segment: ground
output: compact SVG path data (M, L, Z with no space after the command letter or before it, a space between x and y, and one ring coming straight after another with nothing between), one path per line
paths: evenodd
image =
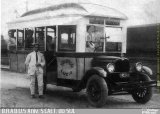
M87 101L85 91L80 92L76 93L77 92L72 92L72 90L68 88L54 86L52 85L48 85L48 93L46 94L44 99L38 99L40 98L33 99L30 97L29 84L29 79L26 74L13 72L2 70L1 73L1 91L0 89L1 97L1 101L0 103L1 107L15 107L40 108L82 108L80 109L87 108L95 108L90 105ZM107 109L114 108L114 109L129 108L160 108L160 95L158 91L154 88L154 93L152 99L146 104L139 104L134 101L130 95L110 96L109 95L108 100L105 106L101 108Z

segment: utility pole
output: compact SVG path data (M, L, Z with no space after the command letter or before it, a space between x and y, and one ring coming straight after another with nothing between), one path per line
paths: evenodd
M28 0L26 0L26 4L25 2L26 8L26 12L28 12Z

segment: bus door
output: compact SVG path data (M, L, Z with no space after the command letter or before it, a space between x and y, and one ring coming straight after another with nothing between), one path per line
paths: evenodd
M60 25L62 26L58 26L58 49L57 62L58 67L57 72L58 70L57 84L63 86L69 86L76 85L74 84L77 79L77 68L78 70L77 63L77 58L75 56L71 56L71 55L76 54L76 25Z
M56 26L49 26L47 27L46 28L46 50L44 56L45 54L46 66L46 71L47 79L46 77L47 83L56 83L57 75L57 62L55 54L56 38Z

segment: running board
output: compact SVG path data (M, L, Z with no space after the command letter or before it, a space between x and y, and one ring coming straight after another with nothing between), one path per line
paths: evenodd
M118 92L110 94L111 95L127 95L131 93L125 92Z

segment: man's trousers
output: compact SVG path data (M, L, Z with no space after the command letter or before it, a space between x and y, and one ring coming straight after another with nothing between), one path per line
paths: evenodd
M39 95L43 95L43 73L41 73L37 71L36 71L34 75L30 75L30 89L31 95L34 95L35 94L36 84L36 77L37 79L38 87L38 91Z

